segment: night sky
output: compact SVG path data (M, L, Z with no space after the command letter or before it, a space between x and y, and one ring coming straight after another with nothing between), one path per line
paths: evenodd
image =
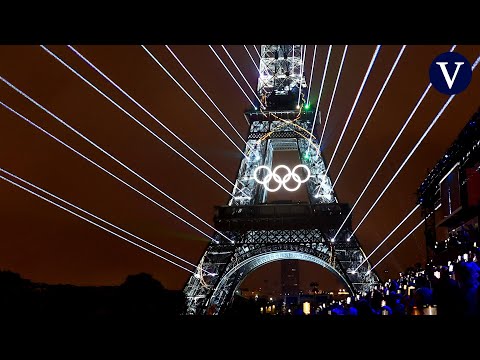
M215 205L226 204L229 196L165 146L38 46L0 46L0 75L167 193L212 224ZM37 282L95 285L120 284L129 273L149 272L169 289L182 289L190 274L89 224L2 180L0 184L0 225L0 269L11 270ZM111 222L196 264L207 246L208 240L161 209L42 133L0 105L0 167L5 169ZM97 46L74 46L85 56L173 131L234 182L241 155L140 46ZM407 47L368 125L335 189L340 201L353 204L428 84L428 69L433 59L452 45L416 46ZM456 96L356 235L367 254L404 218L414 206L416 189L479 106L480 75L475 70L468 89ZM243 113L251 105L206 45L172 46L173 50L242 135L247 136L247 125ZM209 229L4 84L0 82L0 100L151 197L209 233ZM448 98L432 88L353 214L353 226L360 220ZM351 45L348 51L324 138L324 157L329 162L376 45ZM229 185L90 67L66 46L47 46L55 53L143 123L230 190ZM329 173L335 178L375 99L400 49L400 45L388 45L382 47ZM147 47L172 74L240 146L240 140L163 45ZM424 238L421 227L377 268L381 278L390 277L425 258ZM327 112L344 45L334 45L320 106L323 115ZM256 71L242 45L226 46L252 86L256 89ZM371 259L374 264L421 219L419 211L407 221ZM312 86L311 103L316 103L328 46L319 44ZM480 55L480 46L460 45L455 49L472 62ZM219 45L215 47L241 85L246 85ZM313 265L302 273L303 279L322 281ZM305 70L308 80L314 47L308 44ZM261 269L248 280L262 284L269 274ZM245 90L253 100L253 94L244 86ZM258 62L253 46L249 47Z

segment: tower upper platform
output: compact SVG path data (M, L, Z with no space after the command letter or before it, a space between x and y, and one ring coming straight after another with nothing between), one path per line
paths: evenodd
M301 92L307 88L304 76L303 61L303 49L302 45L261 45L260 71L257 89L259 97L262 101L263 107L270 111L283 110L294 110L299 101L302 97Z

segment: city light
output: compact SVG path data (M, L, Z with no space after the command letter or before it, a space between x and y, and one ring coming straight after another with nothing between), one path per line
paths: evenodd
M310 313L311 307L309 302L304 302L303 305L303 313L306 315L310 315Z

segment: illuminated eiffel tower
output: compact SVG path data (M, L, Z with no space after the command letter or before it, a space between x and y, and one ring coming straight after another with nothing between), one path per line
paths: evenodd
M302 67L301 45L262 45L258 86L259 108L245 113L250 127L245 152L248 156L242 159L230 202L225 206L217 206L214 221L216 230L227 236L232 242L216 233L213 237L218 241L210 243L200 261L196 271L189 279L184 289L187 300L187 314L221 314L233 300L235 292L247 275L262 265L283 259L297 259L316 263L332 272L344 282L352 294L368 292L373 285L379 282L378 276L369 270L371 266L368 261L354 271L366 257L355 236L351 234L351 218L347 221L339 234L333 238L349 211L348 204L339 203L326 169L314 130L313 136L310 136L315 114L303 100L303 91L307 88ZM299 189L302 184L307 188L309 203L266 203L268 193L283 187L290 192ZM273 152L284 150L298 150L299 164L292 169L282 165L272 168Z

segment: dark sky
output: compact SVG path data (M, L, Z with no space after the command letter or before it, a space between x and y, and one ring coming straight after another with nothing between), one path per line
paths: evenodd
M213 219L213 206L227 203L227 195L68 70L38 46L0 46L0 74L61 118L210 223ZM188 273L109 234L3 181L0 185L0 222L2 230L0 245L0 268L13 270L34 281L93 285L121 283L127 275L144 271L152 274L168 288L181 289L188 277ZM0 166L13 173L194 263L198 262L207 244L206 239L153 204L40 132L4 108L0 106ZM148 55L140 46L97 46L77 46L79 51L234 182L241 155ZM407 48L336 188L340 201L353 204L429 82L428 71L431 62L439 54L447 51L452 46L407 46ZM414 206L416 189L426 174L426 169L433 166L479 106L480 77L477 70L468 89L455 98L394 183L357 233L361 245L368 254ZM247 126L243 114L250 104L207 46L182 46L171 47L241 133L246 136ZM192 221L191 217L4 84L0 82L0 100L13 108L161 203ZM352 216L356 225L448 98L432 88ZM326 131L324 156L329 161L376 45L351 45L349 49ZM337 174L401 47L389 45L382 47L330 171L333 176ZM226 186L225 182L65 46L48 46L55 53L186 156ZM426 246L420 229L378 267L379 273L395 274L416 262L424 260ZM159 45L148 47L178 80L219 124L235 139L233 132L164 47ZM334 45L320 108L325 115L331 97L343 46ZM256 87L256 71L242 46L227 46L252 86ZM319 44L312 88L312 103L317 98L328 46ZM372 258L373 264L421 219L418 212ZM473 62L480 53L480 46L461 46L455 50ZM306 64L307 79L313 52L313 46L308 46ZM194 220L195 224L210 234L210 229ZM264 281L264 274L259 269L259 283ZM223 59L228 60L220 47L216 46Z

